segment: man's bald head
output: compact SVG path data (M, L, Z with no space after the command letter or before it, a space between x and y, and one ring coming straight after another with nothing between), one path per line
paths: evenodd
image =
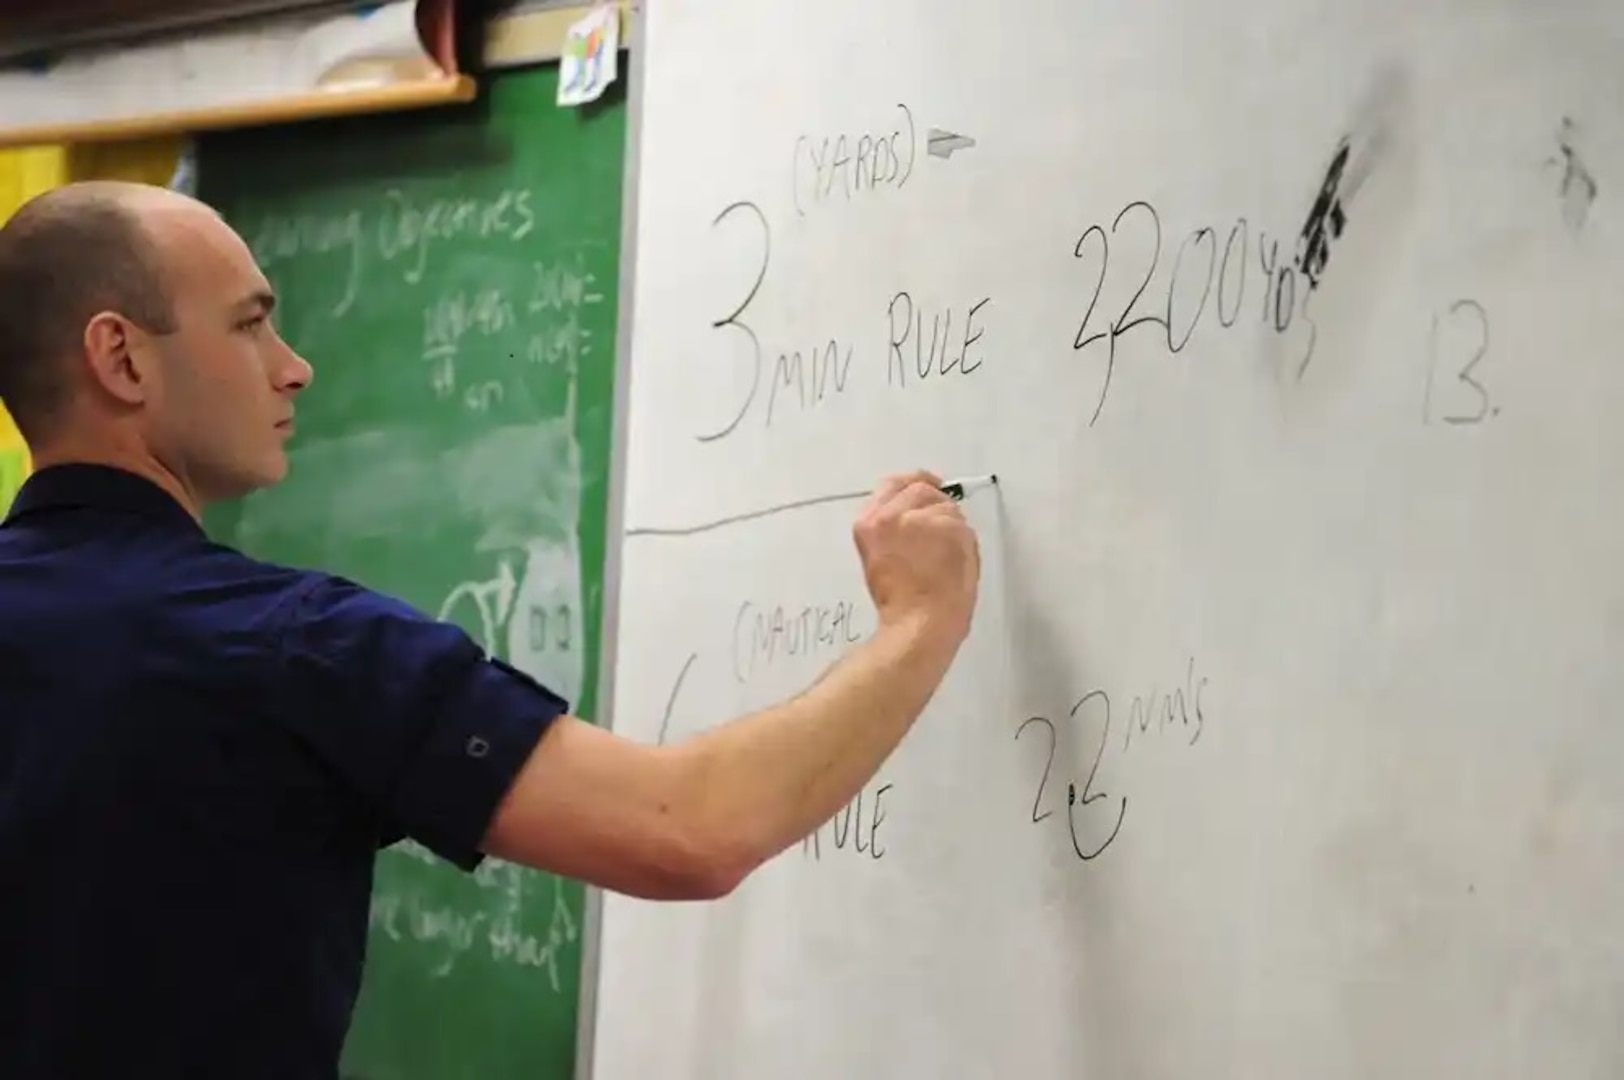
M69 184L26 202L0 229L0 399L31 443L38 438L73 391L71 358L79 351L87 323L100 312L114 311L154 335L173 333L175 316L161 248L151 225L154 216L195 202L165 189L141 184L99 181Z

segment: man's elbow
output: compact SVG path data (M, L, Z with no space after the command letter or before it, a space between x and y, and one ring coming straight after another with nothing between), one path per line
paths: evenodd
M664 869L666 899L697 901L722 899L731 894L760 863L736 837L728 835L727 830L696 825L680 830L681 835L672 842Z
M707 901L723 899L729 895L744 881L749 872L722 860L713 860L696 864L680 883L681 894L674 899L694 901Z
M713 759L692 747L667 748L663 762L667 767L662 797L658 799L660 825L654 830L659 839L655 849L662 898L677 900L717 900L729 895L770 856L747 826L749 816L739 814L720 797Z

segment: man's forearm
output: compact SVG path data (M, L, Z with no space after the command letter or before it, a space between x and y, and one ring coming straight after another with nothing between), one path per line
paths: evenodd
M706 843L718 846L741 876L816 829L859 791L896 747L926 705L957 651L958 636L921 625L883 627L799 697L692 738L681 749L689 764L683 802Z

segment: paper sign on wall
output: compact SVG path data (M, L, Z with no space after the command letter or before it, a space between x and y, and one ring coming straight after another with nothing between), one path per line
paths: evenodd
M576 106L597 100L617 77L620 18L619 7L614 5L601 5L575 23L567 32L562 50L558 97L559 106Z

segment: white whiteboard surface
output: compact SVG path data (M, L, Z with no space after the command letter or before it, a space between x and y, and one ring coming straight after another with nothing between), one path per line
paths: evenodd
M1624 428L1624 231L1624 9L1603 0L931 3L926 0L664 0L645 21L615 726L636 739L678 738L796 692L874 624L849 536L855 501L798 502L865 490L884 472L921 465L949 474L999 473L1001 486L966 503L986 546L983 598L974 633L933 705L852 810L716 904L662 905L609 896L603 905L594 1060L597 1080L843 1080L874 1077L1296 1080L1614 1078L1624 1073L1624 663ZM1301 239L1345 137L1340 236Z

